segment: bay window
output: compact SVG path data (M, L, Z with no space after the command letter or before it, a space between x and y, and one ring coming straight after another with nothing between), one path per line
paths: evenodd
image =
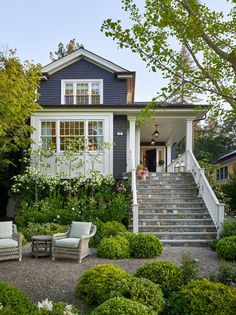
M61 100L62 104L69 105L75 105L98 104L102 104L103 102L103 80L62 80L61 91L62 89L62 95Z

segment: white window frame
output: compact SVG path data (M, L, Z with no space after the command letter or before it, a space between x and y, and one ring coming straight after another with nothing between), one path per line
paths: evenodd
M61 103L62 105L66 105L65 102L65 86L67 83L72 84L73 84L73 99L74 101L72 105L77 105L79 106L81 104L76 104L76 87L77 83L88 83L89 93L89 104L94 105L91 101L91 89L92 83L99 83L100 89L100 104L103 104L103 79L79 79L75 80L71 79L65 79L61 80Z

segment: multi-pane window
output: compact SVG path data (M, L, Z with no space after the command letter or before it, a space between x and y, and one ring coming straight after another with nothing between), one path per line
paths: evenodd
M221 167L217 172L217 180L223 180L228 179L228 166L224 166L226 167Z
M89 150L94 151L101 149L101 145L103 141L103 122L101 121L88 121L88 138Z
M62 88L64 92L63 93L62 104L70 105L71 104L79 104L83 105L88 104L101 104L102 102L102 80L97 80L99 81L93 80L94 81L84 80L86 81L80 80L72 81L68 80L70 81L63 81L63 83Z
M84 150L94 151L102 149L102 145L104 138L104 126L103 121L99 120L85 120L68 120L46 121L41 121L41 142L43 147L52 149L58 151L63 151L69 148L75 149L79 151Z
M62 151L69 147L75 149L79 149L80 148L82 143L81 141L84 136L84 121L60 121L60 150Z
M56 150L56 122L54 121L45 121L41 123L41 139L42 147L49 149Z

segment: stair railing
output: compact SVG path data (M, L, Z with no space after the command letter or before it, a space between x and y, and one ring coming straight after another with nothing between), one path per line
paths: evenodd
M200 167L195 157L191 151L188 151L187 154L188 166L190 171L191 171L199 190L199 194L203 199L211 216L214 223L217 229L217 238L219 238L220 232L221 232L223 227L222 225L224 221L224 204L220 203L219 202L206 177L204 171L204 169Z
M131 170L131 182L132 200L132 205L133 223L133 231L134 233L138 233L139 232L138 221L138 209L137 194L136 175L135 157L134 154L133 150L130 151Z
M186 154L184 151L184 153L180 155L167 166L167 172L176 172L176 166L178 165L178 169L177 171L180 171L180 166L182 162L183 162L186 167Z

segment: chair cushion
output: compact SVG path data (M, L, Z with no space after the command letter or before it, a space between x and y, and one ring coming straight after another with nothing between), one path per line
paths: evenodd
M8 221L6 222L0 222L0 238L12 238L13 233L12 222L13 221Z
M76 248L78 247L80 240L79 238L63 238L65 239L60 239L55 241L55 246L59 247Z
M14 248L18 246L18 242L12 239L8 238L3 238L5 239L0 239L0 248Z
M90 222L79 222L73 221L70 230L69 237L72 238L79 238L83 235L89 235L92 223Z

